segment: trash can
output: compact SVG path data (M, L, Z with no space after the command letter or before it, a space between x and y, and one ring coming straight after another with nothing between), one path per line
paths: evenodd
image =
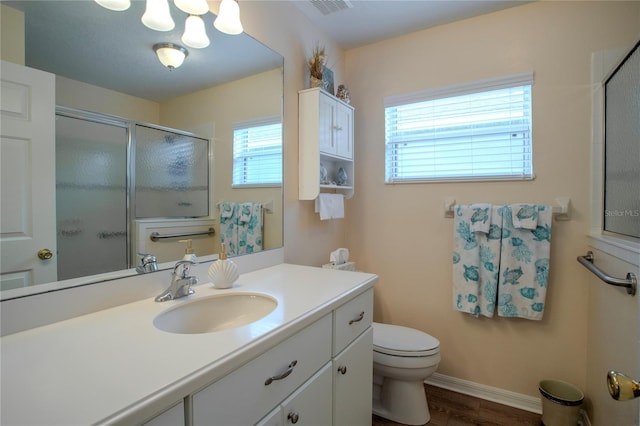
M542 406L543 410L542 419L543 426L576 426L578 422L579 410L584 398L582 391L570 383L551 379L539 381L539 390L542 396Z

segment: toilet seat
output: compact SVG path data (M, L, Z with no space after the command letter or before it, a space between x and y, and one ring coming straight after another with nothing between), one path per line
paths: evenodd
M434 355L439 353L439 340L428 334L418 330L402 326L378 323L373 323L373 351L380 353L394 356L409 357L424 357Z

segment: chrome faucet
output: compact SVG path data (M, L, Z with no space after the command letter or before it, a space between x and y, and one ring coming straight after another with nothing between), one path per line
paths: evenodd
M162 302L176 299L187 296L196 292L191 287L197 283L197 278L194 276L189 276L190 266L196 263L186 260L180 260L175 265L172 274L172 279L170 287L155 298L155 302Z
M142 256L141 261L141 265L137 266L136 269L137 273L142 274L157 271L158 269L157 260L156 256L149 254L142 253L138 253L138 255Z

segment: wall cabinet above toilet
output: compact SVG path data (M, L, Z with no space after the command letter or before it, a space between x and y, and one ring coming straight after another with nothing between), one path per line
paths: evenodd
M311 200L316 198L322 189L330 190L344 194L346 198L352 198L354 187L354 134L353 130L354 118L354 108L337 98L318 88L299 91L299 200Z

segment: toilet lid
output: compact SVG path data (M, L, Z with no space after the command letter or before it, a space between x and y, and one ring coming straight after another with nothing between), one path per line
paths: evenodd
M373 347L374 351L391 355L412 357L426 356L435 354L439 352L439 340L428 334L418 330L406 327L394 325L378 323L373 323Z

